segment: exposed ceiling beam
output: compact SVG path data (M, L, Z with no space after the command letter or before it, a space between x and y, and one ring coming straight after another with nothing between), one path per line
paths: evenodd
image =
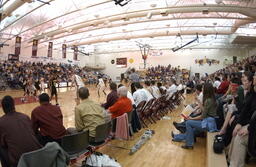
M47 4L41 4L41 5L33 9L25 14L21 16L17 19L3 28L3 29L0 30L0 33L7 29L9 27L14 24L18 21L25 17L31 13L44 6L45 5ZM48 1L49 3L53 1L55 0L50 0ZM17 36L21 34L22 32L18 34L17 35Z
M63 17L67 16L67 15L75 13L80 11L83 10L99 5L104 4L110 2L112 2L112 0L108 0L105 2L99 3L88 6L85 7L81 9L77 9L75 10L64 14L53 18L46 21L38 24L27 29L23 31L19 34L17 35L19 35L32 29L42 25L45 24L49 23L50 22L60 18ZM0 30L0 32L4 31L6 29L10 26L14 24L22 18L23 18L34 11L36 10L33 10L29 12L22 16L18 19L16 20L12 23ZM37 8L35 9L38 9L46 4L42 4L44 5L41 5ZM52 0L48 2L54 1Z
M155 22L169 20L189 19L205 19L205 17L184 17L174 18L162 17L160 18L148 20L148 19L138 21L138 20L135 21L131 20L126 22L120 23L111 24L111 28L116 27L125 26L123 25L129 24L127 25L142 23L151 22ZM102 26L93 27L90 29L83 30L83 29L79 31L75 31L71 33L64 33L64 34L60 36L56 36L48 40L40 40L39 43L49 42L50 41L66 37L75 35L92 31L99 30L104 28L108 28L110 26L108 25L100 25ZM241 18L227 17L223 18L217 17L207 17L207 19L235 19L248 21L250 22L254 20L250 18ZM22 42L31 42L31 40L26 40ZM218 26L211 26L214 27L220 27ZM183 26L181 27L185 27L187 26ZM198 27L200 26L195 26ZM172 28L174 27L169 27ZM165 28L167 28L166 26Z
M3 10L2 15L2 20L3 20L7 17L11 16L12 12L13 12L23 5L27 2L31 3L30 2L33 0L17 0L15 1L11 4L5 9Z
M103 18L95 19L83 22L78 23L71 26L67 26L60 29L54 30L46 33L42 35L38 35L30 39L30 40L35 39L43 39L45 35L51 37L67 32L67 29L77 30L85 27L89 27L91 25L96 25L103 24L107 21L111 22L123 20L125 18L127 18L132 19L130 18L146 17L149 11L150 13L151 11L152 15L161 15L164 9L166 13L170 14L179 13L196 13L201 12L206 9L210 12L216 12L235 13L239 13L255 19L251 22L255 22L256 19L256 8L245 7L222 5L197 5L199 6L194 5L192 6L184 6L174 7L155 9L146 10L140 11L136 11L123 14L116 15L104 17Z

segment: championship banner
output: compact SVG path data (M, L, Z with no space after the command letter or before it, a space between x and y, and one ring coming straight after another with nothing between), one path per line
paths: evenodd
M65 60L66 56L66 52L67 46L68 45L64 44L62 46L62 56Z
M74 46L73 50L74 48L74 55L73 60L77 60L78 54L78 47L76 46Z
M38 40L34 39L33 41L32 50L32 57L36 57L37 55L38 44Z
M19 56L20 55L21 45L21 37L16 36L18 37L16 37L15 48L15 55Z
M53 46L53 42L49 42L48 49L48 57L52 57Z

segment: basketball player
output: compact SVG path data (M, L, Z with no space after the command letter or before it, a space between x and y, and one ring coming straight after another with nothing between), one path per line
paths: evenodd
M98 85L97 83L98 91L98 96L100 99L100 92L102 91L106 97L106 93L105 90L106 86L104 81L102 77L100 76L98 76Z
M74 73L73 77L73 81L72 86L74 84L76 90L77 100L79 99L78 94L78 92L79 88L84 87L85 87L84 83L81 77L78 75Z
M54 96L55 98L56 105L60 105L58 103L58 98L56 86L56 82L57 82L56 78L52 75L50 78L49 83L49 87L51 94L51 99L50 97L51 101Z
M36 98L37 96L38 91L40 95L41 92L40 83L38 76L35 80L34 84L35 90L35 94Z
M23 77L23 81L22 81L24 93L22 98L21 99L22 102L26 102L26 95L29 94L27 87L28 83L28 81L24 78Z
M24 97L20 100L23 102L27 102L26 96L27 97L34 96L36 100L38 98L35 96L35 92L36 90L32 80L32 78L31 78L26 81L25 79L23 83L24 87Z
M40 81L40 94L44 92L46 87L45 86L44 78L41 78Z

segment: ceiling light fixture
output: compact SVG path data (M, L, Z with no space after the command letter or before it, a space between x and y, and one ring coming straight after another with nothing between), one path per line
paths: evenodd
M151 4L150 6L153 8L157 6L156 4Z
M147 18L150 19L151 19L152 15L152 13L150 12L147 14Z

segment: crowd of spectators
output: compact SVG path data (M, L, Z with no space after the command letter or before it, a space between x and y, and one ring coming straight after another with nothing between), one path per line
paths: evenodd
M196 104L191 105L194 110L185 120L181 125L175 121L174 126L179 130L179 126L183 126L180 134L172 134L173 142L186 142L181 148L188 149L193 149L196 138L199 132L209 131L211 132L220 130L219 135L222 135L225 145L229 148L228 159L231 167L240 167L244 166L247 147L249 138L249 134L252 130L252 126L251 119L256 110L256 76L255 71L256 55L245 59L235 64L231 65L212 74L198 79L196 81L192 79L187 81L187 85L183 84L181 77L181 71L170 66L166 67L160 66L148 69L148 74L143 82L138 74L133 68L128 78L124 78L119 86L111 82L109 86L111 90L107 97L106 103L101 105L89 99L89 89L82 87L78 89L78 95L81 101L75 108L75 121L76 131L89 130L90 141L93 141L95 137L95 128L106 121L106 114L113 122L114 126L119 126L117 119L125 114L134 110L143 101L149 102L153 99L157 99L165 96L172 100L173 95L177 93L182 93L191 85L196 88ZM11 163L11 165L16 166L22 153L35 150L49 141L55 141L60 143L61 138L65 135L73 132L63 126L63 117L59 106L50 105L50 97L46 94L41 94L39 97L40 106L34 109L31 114L32 126L28 117L15 111L14 100L9 96L4 97L2 101L2 105L5 115L0 118L0 137L1 141L0 154L1 162ZM26 77L37 78L43 77L47 80L53 74L55 74L65 81L69 80L69 73L75 72L84 77L89 74L85 70L77 67L77 66L50 64L16 62L12 63L8 62L2 62L0 69L4 77L10 77L12 81L18 79ZM25 128L22 133L18 133L18 137L14 136L12 131L9 130L10 125L17 132L20 127L14 122L18 119L22 120ZM9 149L14 142L17 150ZM29 142L33 142L33 147L23 147L29 146ZM8 151L14 153L10 155L5 155ZM20 140L20 138L28 138L31 140ZM52 128L57 125L59 128ZM131 88L131 93L128 89Z
M203 102L198 101L198 107L194 108L191 114L187 117L185 122L180 123L174 122L174 126L182 133L178 134L172 133L173 141L178 142L185 142L182 148L193 149L193 145L197 134L205 130L212 131L220 130L218 135L222 138L223 143L227 149L226 150L227 160L230 167L244 167L248 148L249 148L248 141L253 139L255 144L255 138L249 138L249 134L255 132L255 126L253 124L252 119L256 112L256 107L255 103L256 99L256 75L255 71L256 67L256 56L252 56L244 59L239 62L226 67L208 76L203 77L193 83L199 85L203 85ZM207 124L206 129L202 127Z
M145 81L146 80L155 80L164 81L172 77L178 78L176 79L182 78L182 69L181 71L180 66L176 67L172 67L171 65L166 66L162 66L158 65L158 66L148 68L146 71Z
M72 80L72 72L76 72L75 73L83 78L85 83L92 84L93 84L97 83L98 77L98 76L105 77L109 77L101 73L91 70L85 68L81 68L75 65L50 63L44 64L39 62L37 63L33 62L11 61L1 61L0 64L0 77L1 81L0 86L3 86L16 89L23 88L24 86L24 82L32 80L34 83L39 81L43 79L45 83L48 83L50 79L53 75L57 78L58 82L71 82Z

